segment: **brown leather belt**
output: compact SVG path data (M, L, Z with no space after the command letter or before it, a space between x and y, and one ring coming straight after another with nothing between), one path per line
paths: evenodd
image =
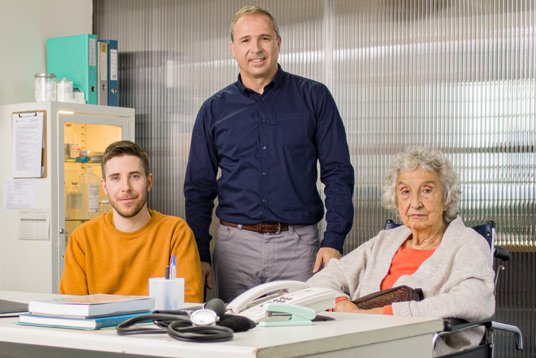
M225 226L238 228L259 233L266 234L277 234L281 232L288 231L290 225L281 223L270 223L248 224L239 224L225 221L220 219L220 224Z

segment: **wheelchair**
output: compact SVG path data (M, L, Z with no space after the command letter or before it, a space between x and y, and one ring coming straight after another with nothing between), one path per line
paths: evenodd
M521 330L516 326L489 320L477 322L468 322L461 319L452 318L444 319L444 327L443 331L436 333L433 338L433 348L440 337L457 333L469 329L482 326L485 327L485 333L480 345L462 351L440 356L443 358L452 358L456 357L463 358L493 358L494 339L493 332L496 330L505 331L513 334L515 341L515 350L523 350L523 339ZM504 263L509 260L510 254L506 249L494 246L496 234L494 221L489 221L483 224L472 227L475 231L485 238L490 247L491 256L494 260L495 272L495 288L497 285L498 279L501 271L505 269ZM388 218L383 226L385 230L396 228L401 225Z

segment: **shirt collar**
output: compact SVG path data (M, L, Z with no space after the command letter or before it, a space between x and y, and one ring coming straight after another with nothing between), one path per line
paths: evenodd
M271 82L265 86L265 89L269 89L273 87L274 89L280 86L283 82L286 73L282 68L280 64L278 64L278 70L276 74ZM255 93L257 93L245 87L242 82L240 73L239 72L238 77L236 84L240 92L247 94Z

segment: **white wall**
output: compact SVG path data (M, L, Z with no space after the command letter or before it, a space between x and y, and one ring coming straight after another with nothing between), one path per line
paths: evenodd
M62 36L85 33L92 33L92 22L93 4L92 0L0 0L0 105L15 103L32 102L34 98L34 89L33 74L46 71L46 39L50 37ZM7 118L0 118L4 122Z
M35 73L46 71L46 59L45 50L46 38L86 33L92 33L92 22L93 4L92 0L0 0L0 105L13 103L30 102L34 100L33 83L33 77Z

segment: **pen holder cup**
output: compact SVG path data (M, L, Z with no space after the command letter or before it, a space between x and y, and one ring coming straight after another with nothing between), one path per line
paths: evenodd
M161 278L149 278L149 296L154 298L155 303L154 310L178 310L182 308L184 304L184 279L182 278L169 279Z

